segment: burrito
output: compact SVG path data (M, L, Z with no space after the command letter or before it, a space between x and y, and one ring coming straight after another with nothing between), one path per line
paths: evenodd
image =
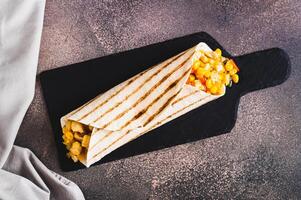
M140 136L200 106L223 96L226 91L226 86L230 86L234 83L238 83L239 79L238 73L239 69L233 60L222 56L222 52L219 48L213 51L206 43L199 43L199 44L179 54L140 73L126 81L99 95L90 101L61 118L61 123L63 135L63 142L68 151L67 156L75 162L79 161L87 167L98 161L113 151Z

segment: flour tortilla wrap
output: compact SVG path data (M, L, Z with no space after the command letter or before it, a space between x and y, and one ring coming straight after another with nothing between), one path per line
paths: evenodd
M89 102L61 118L61 124L63 129L67 120L75 121L93 127L86 158L80 161L87 167L98 161L108 154L125 144L146 133L204 104L225 95L213 95L202 91L198 88L185 84L191 71L193 62L198 56L198 50L209 51L213 51L204 43L199 43L198 45L179 54L159 64L144 71L98 96Z

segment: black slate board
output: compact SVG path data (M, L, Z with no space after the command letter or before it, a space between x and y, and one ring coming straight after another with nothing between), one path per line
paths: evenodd
M60 162L62 170L69 171L84 168L84 166L78 163L74 163L69 159L66 158L66 149L62 143L60 121L60 117L73 110L99 94L104 92L134 75L191 47L200 42L205 42L213 49L219 48L223 50L223 55L227 57L232 57L218 42L205 32L201 32L190 35L136 49L107 56L43 72L40 75L41 84L49 115L58 148ZM240 69L240 80L239 84L227 89L225 96L198 108L148 133L116 150L95 164L99 164L144 153L165 148L214 136L225 133L230 132L236 122L237 109L240 97L245 94L252 91L276 85L283 82L288 78L290 70L290 63L288 55L282 50L278 48L274 48L236 57L233 57Z

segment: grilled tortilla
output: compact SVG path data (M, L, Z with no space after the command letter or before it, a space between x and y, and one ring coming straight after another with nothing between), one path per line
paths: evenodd
M214 52L204 43L199 43L198 45L142 72L102 94L75 110L66 115L61 118L61 125L63 129L63 133L64 143L69 151L68 155L75 161L79 160L83 164L88 167L116 149L142 135L204 104L225 95L225 84L219 87L223 90L218 94L211 94L210 92L202 90L189 82L195 60L200 59L199 52Z

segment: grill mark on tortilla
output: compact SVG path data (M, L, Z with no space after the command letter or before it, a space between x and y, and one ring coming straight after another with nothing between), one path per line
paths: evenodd
M174 69L163 77L160 81L159 81L148 91L141 97L130 107L123 111L123 112L119 114L113 119L108 123L102 126L101 129L103 129L110 125L112 122L119 119L123 116L129 111L135 107L146 98L160 85L171 75L183 66L185 65L188 60L192 57L193 53L189 56L189 57ZM140 88L139 86L139 88L129 95L127 97L128 97L132 95L137 92ZM123 102L119 102L121 103L119 104L112 109L112 110L116 108ZM149 81L149 80L145 82L144 81L143 85ZM126 98L124 101L128 99L129 98ZM178 80L181 79L180 77ZM187 70L190 71L190 70L191 69Z
M194 105L200 101L204 100L210 97L211 96L207 96L205 97L204 97L192 103L191 103L188 105L182 108L176 112L168 116L162 120L158 122L147 130L148 131L144 131L146 132L150 131L150 130L158 125L163 124L161 123L168 119L172 117L174 115L175 115L189 107ZM182 102L184 100L183 98Z
M151 121L160 113L161 113L166 106L179 94L181 90L179 90L176 95L170 97L165 103L165 104L158 109L157 112L156 112L151 116L147 119L147 121L142 125L145 126ZM186 72L185 70L184 76L186 76L190 71L190 70L189 68Z
M168 86L164 91L164 92L159 95L154 101L150 103L146 109L144 109L141 111L131 119L123 125L120 129L124 128L125 127L134 120L138 118L146 112L151 106L152 105L156 102L163 96L172 88L176 86L183 76L187 75L187 73L191 70L189 69L186 71L185 71L183 75L175 81ZM176 95L174 95L168 99L165 103L153 116L154 116L161 112L164 108L165 107L169 104L169 102L179 94L181 90L177 92ZM95 143L89 150L91 150L104 139L110 135L113 131L110 131L102 138ZM113 143L109 145L109 146L113 145ZM122 138L118 138L117 141L120 139ZM189 59L190 58L186 59L189 60Z
M184 99L189 96L192 95L196 94L198 91L195 91L182 97L174 101L172 104L173 105Z
M153 103L157 101L157 99L159 99L166 93L164 92L169 90L172 85L176 82L178 82L179 79L177 80L170 85L167 89L150 104L149 105L146 109L144 109L141 111L130 120L121 127L121 129L125 127L134 120L137 119L146 112ZM89 150L91 150L97 145L104 139L110 135L113 131L108 132L103 138L102 138L95 143ZM181 100L188 97L189 96L197 92L194 92L188 95L184 96L184 98L181 98ZM177 95L180 91L175 95L176 97ZM185 71L184 75L186 73Z
M100 116L98 117L94 120L91 122L93 123L97 122L100 118L104 117L104 116L112 111L117 107L123 103L125 101L131 96L134 94L142 87L154 77L158 74L166 67L171 63L180 57L182 54L178 56L174 58L174 59L167 63L159 69L151 76L144 82L138 87L137 87L135 91L134 91L128 95L126 96L127 97L113 106L108 110Z
M94 155L92 157L90 160L94 158L109 148L121 139L125 136L130 132L132 131L130 130L128 130L128 131L116 140L113 142L107 147L101 150L101 151Z
M104 139L110 135L113 131L111 131L107 133L104 137L99 140L90 148L88 149L91 150ZM180 56L185 53L181 53L179 56L175 57L175 59L174 59L168 63L167 64L167 65L174 61L176 59ZM182 63L181 62L181 66L184 66L182 64L186 62L186 61L190 59L193 54L189 57L189 58ZM140 112L141 115L144 113ZM162 67L167 67L165 65Z
M186 106L174 113L168 116L151 127L137 136L131 140L131 141L135 139L149 131L155 127L159 125L164 121L170 118L174 115L175 115L189 107L194 105L200 101L201 101L211 96L207 96L205 97L200 99ZM89 161L97 156L109 148L117 142L128 134L131 130L128 130L128 131L112 143L107 147L102 150L96 154L92 156L92 157ZM186 99L188 97L187 95ZM183 98L182 101L184 100Z
M146 72L142 72L137 76L130 80L122 87L109 97L104 101L98 105L90 111L82 116L78 119L77 120L77 121L81 121L82 120L97 109L104 105L105 104L111 99L117 95L125 88L140 77L145 73L147 72L145 71ZM92 99L92 101L94 100L96 99Z
M99 128L105 128L113 122L113 121L118 119L128 112L131 108L137 106L135 105L142 101L154 90L169 76L181 67L182 67L187 60L190 59L193 54L193 52L189 57L189 58L184 61L176 68L167 74L146 93L135 102L131 107L126 109L126 110L119 114L107 124L106 124ZM126 98L119 102L113 107L112 107L100 116L94 120L93 119L93 123L97 123L98 120L104 116L112 111L119 106L125 101L127 100L133 95L142 87L147 83L150 81L163 70L163 68L170 64L172 62L170 62L166 65L164 65L164 67L159 69L158 71L151 76L131 93L125 97Z
M172 88L176 86L180 80L181 80L182 76L179 78L167 87L164 91L165 92L163 92L147 106L148 107L142 110L131 119L123 125L120 129L122 129L129 125L132 121L137 120L139 118L154 104ZM172 96L174 97L178 95L177 94L181 91L178 91L176 95ZM184 75L184 77L186 73L185 71Z
M159 65L156 65L142 72L132 79L130 80L122 87L113 94L100 104L95 107L95 108L79 118L77 121L81 121L82 120L90 114L105 104L110 100L117 95L128 86L136 80L147 72L154 68L155 67ZM161 67L164 68L172 62L178 58L186 52L186 51L175 56L173 59L163 66ZM78 113L82 108L75 113L74 114ZM94 100L96 99L92 99L91 102Z

